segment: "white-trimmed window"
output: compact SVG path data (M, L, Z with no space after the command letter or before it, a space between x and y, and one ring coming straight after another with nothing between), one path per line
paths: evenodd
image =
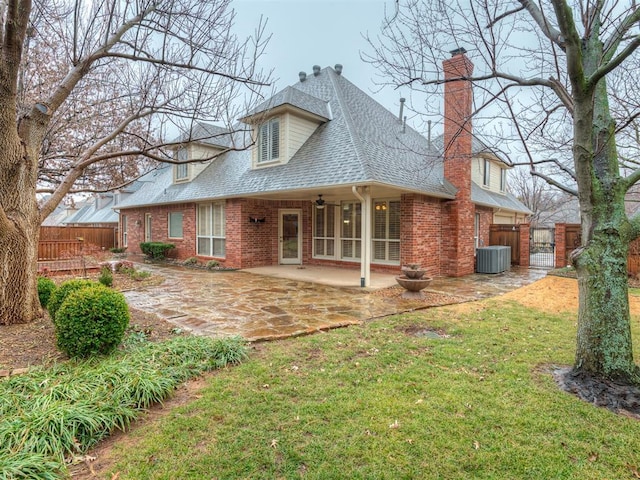
M336 235L335 226L335 213L336 209L332 206L327 206L322 209L314 209L313 256L321 258L335 258Z
M341 206L341 258L347 260L356 260L361 258L361 204L354 202L343 202Z
M483 173L483 185L487 187L491 186L490 185L491 164L489 160L485 159L484 158L483 164L484 168Z
M257 141L258 145L258 153L257 164L279 160L280 154L280 121L279 117L274 117L258 127L258 137Z
M128 220L127 215L122 215L121 218L122 240L122 247L127 247L128 245Z
M500 191L505 193L506 189L507 169L501 167L500 172Z
M216 202L214 203L198 205L197 220L197 254L202 256L217 257L225 257L225 202Z
M401 204L400 200L374 200L373 205L373 261L380 263L400 264L400 208Z
M168 219L168 238L183 238L183 212L169 212Z
M189 180L189 163L187 163L188 157L188 151L186 147L182 147L176 150L175 156L175 160L186 163L180 163L174 165L174 182L181 182Z

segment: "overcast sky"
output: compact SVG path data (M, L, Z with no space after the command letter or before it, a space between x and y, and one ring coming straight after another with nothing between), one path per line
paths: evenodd
M343 0L339 1L323 0L233 0L232 7L237 11L236 30L240 37L252 34L263 15L267 20L267 33L273 34L265 55L259 65L266 71L273 69L276 92L298 81L298 74L301 70L311 75L313 65L319 65L323 68L339 63L343 65L343 74L346 78L375 99L393 113L398 113L399 99L404 93L387 86L381 91L375 82L380 80L374 67L362 61L360 57L361 52L373 53L363 36L368 33L374 38L378 33L384 17L385 8L394 9L394 0Z

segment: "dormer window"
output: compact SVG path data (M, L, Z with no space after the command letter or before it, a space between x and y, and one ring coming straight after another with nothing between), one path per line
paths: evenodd
M258 127L258 163L264 163L279 160L280 156L280 121L279 117L274 117Z
M189 163L179 163L174 166L174 182L180 182L189 180ZM188 151L186 147L182 147L177 150L175 156L176 161L185 162L188 160Z

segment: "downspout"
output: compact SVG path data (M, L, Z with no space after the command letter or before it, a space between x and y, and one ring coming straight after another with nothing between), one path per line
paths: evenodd
M371 234L372 230L371 221L371 199L368 187L363 187L363 193L361 194L356 186L352 186L352 191L354 195L361 203L361 229L362 233L361 246L361 272L360 287L370 287L371 247Z

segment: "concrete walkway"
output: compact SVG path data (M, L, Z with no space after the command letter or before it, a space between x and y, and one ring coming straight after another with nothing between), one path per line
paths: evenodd
M400 297L402 290L399 286L376 294L371 291L396 285L394 276L375 274L371 284L376 286L368 290L359 288L359 271L320 267L293 268L289 267L267 267L272 270L255 269L233 272L213 272L170 265L140 264L140 268L165 277L165 282L158 286L125 292L126 299L132 307L157 315L195 334L219 337L239 335L251 341L275 339L304 334L359 323L372 318L424 308L432 305L461 302L498 295L541 278L546 272L538 270L519 269L496 275L474 275L460 279L436 278L428 289L426 301L405 300Z

